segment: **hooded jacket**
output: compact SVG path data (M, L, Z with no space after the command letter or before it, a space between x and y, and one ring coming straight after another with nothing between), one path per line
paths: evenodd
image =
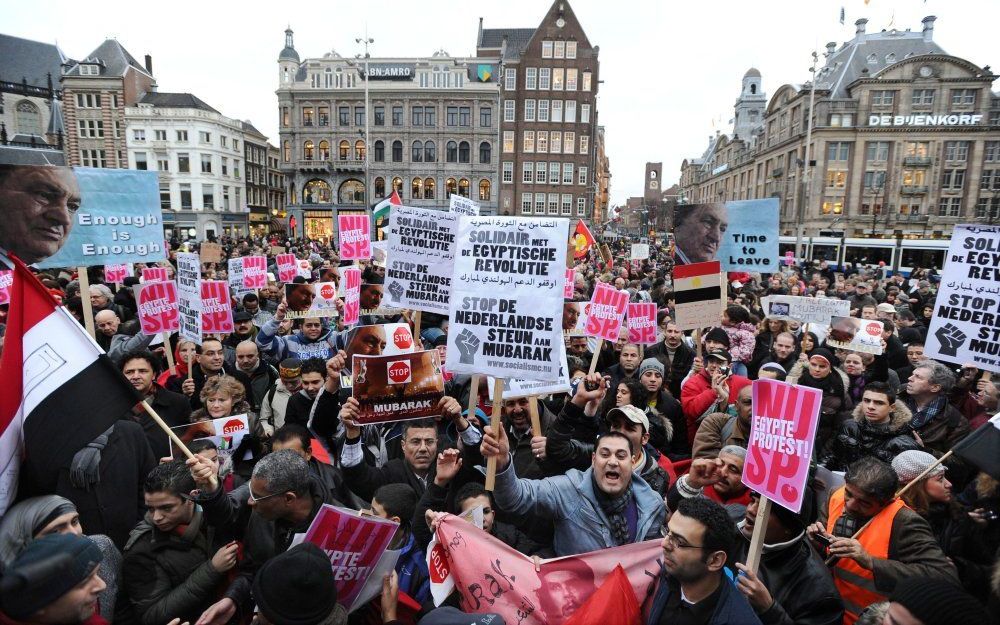
M271 319L260 329L255 340L261 352L265 354L274 362L279 362L290 357L294 357L304 360L311 358L321 358L328 361L337 351L346 348L346 333L337 333L332 328L326 331L314 340L306 338L301 331L296 331L287 336L277 336L279 322L275 319Z
M847 466L864 456L872 456L889 464L902 451L921 448L913 437L909 422L913 414L902 401L897 400L893 407L887 424L871 424L864 416L861 404L854 408L851 419L843 423L837 435L830 439L821 457L820 464L833 471L846 470Z

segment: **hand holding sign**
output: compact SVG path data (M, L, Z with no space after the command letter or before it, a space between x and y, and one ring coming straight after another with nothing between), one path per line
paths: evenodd
M508 438L504 427L502 425L496 429L492 425L485 428L480 450L484 458L496 458L497 466L497 472L501 472L505 470L509 463L509 457L510 447ZM499 431L497 434L495 430Z

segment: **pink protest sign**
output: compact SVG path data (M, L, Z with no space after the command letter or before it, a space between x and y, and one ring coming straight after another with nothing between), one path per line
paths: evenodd
M334 507L325 503L306 532L305 540L318 546L328 554L333 570L338 602L349 611L370 577L398 528L398 524L378 517L359 516L357 512Z
M340 260L351 260L362 259L366 260L371 258L371 245L370 234L371 226L369 217L365 215L338 215L338 224L340 247Z
M142 282L152 282L165 281L169 280L168 270L164 267L147 267L142 269Z
M9 270L0 271L0 305L10 303L10 289L12 285L13 275L13 271Z
M297 274L297 261L294 254L280 254L276 256L276 262L279 274L279 281L286 283L291 283L295 278Z
M233 317L228 285L227 281L219 281L201 280L202 320L202 330L204 334L211 334L229 333L234 331Z
M656 331L657 327L656 321L657 313L656 303L629 303L627 310L628 342L637 344L648 345L657 343Z
M243 288L248 289L262 289L267 287L267 264L265 256L248 256L242 258L243 276Z
M343 273L345 283L344 314L343 321L344 325L352 325L358 323L360 314L360 302L361 270L355 267L351 267L344 270Z
M164 332L173 332L179 330L179 317L178 302L175 282L170 281L162 282L146 282L133 287L142 333L146 335L154 335Z
M585 335L613 341L618 339L621 326L628 302L628 293L617 290L606 284L597 284L588 311L584 331Z
M572 268L566 269L564 289L564 299L571 300L573 297L574 291L575 273Z
M752 392L753 402L751 432L742 480L746 486L788 509L798 513L801 507L819 418L822 396L821 390L767 379L753 381Z
M131 264L124 263L120 264L109 264L104 267L105 282L109 284L122 284L127 276L131 275L132 271Z

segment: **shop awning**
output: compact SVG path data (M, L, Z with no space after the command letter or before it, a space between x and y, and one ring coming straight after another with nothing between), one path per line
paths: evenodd
M271 231L283 232L287 231L287 225L283 220L275 218L270 219L270 225Z

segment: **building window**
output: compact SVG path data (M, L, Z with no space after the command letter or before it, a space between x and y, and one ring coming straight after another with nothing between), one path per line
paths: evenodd
M199 133L200 137L200 142L204 144L211 144L211 133L203 131Z
M886 171L865 171L863 178L863 186L867 189L883 189L885 184Z
M893 105L895 92L891 90L873 90L871 93L871 106L880 106L887 107Z
M412 143L411 156L411 162L422 162L423 158L423 143L420 141L415 141Z
M414 199L420 199L422 196L423 182L420 177L414 177L411 182L411 197Z
M577 184L581 186L586 186L588 183L588 174L589 168L585 166L580 166L578 169L578 177Z
M22 110L28 108L21 105L26 105L38 111L34 104L26 101L18 103L16 114L17 131L22 134L36 136L41 136L41 128L37 113L30 117ZM99 120L77 120L78 136L82 138L100 138L104 136L103 127L103 122Z
M539 68L539 90L549 90L551 87L551 68Z
M457 156L458 149L457 142L452 140L446 143L446 161L449 163L457 163L458 154Z
M470 163L471 158L470 153L470 144L466 141L461 141L459 144L459 163Z
M283 161L288 164L291 160L291 146L290 142L286 140L283 144Z
M562 116L562 108L563 100L551 100L551 121L554 123L560 123L563 121Z
M985 144L985 156L984 158L985 162L1000 162L1000 141L987 141Z
M180 183L179 188L180 192L181 208L191 210L192 208L192 198L191 185L187 183Z
M516 102L513 100L504 100L504 122L512 122L516 121Z
M581 135L580 140L580 154L589 154L589 135Z
M403 116L404 112L402 106L392 106L392 126L399 126L403 125Z
M545 193L538 193L534 195L535 199L534 213L541 215L545 213L546 197Z
M853 123L853 114L849 113L841 113L839 114L831 114L830 119L830 127L851 127ZM755 112L751 112L751 121L756 121L756 116Z
M920 157L925 158L929 156L929 142L911 142L906 143L904 156L909 157Z
M938 216L943 217L959 217L961 214L961 206L962 198L958 197L953 197L949 198L941 198L938 209Z
M842 214L843 210L843 200L827 200L822 203L821 209L823 215L836 214Z
M212 155L201 154L201 173L212 173Z
M505 90L512 91L516 89L516 68L505 68L505 82L504 86Z
M167 155L157 155L157 170L164 172L169 172L169 159ZM225 174L225 170L223 173Z
M341 184L338 195L340 204L365 204L365 186L361 181L354 179L349 179Z
M582 74L581 90L587 92L591 91L592 73L588 71L584 71Z
M485 128L490 128L492 125L492 108L488 106L480 107L480 127Z
M886 161L888 158L889 146L889 142L874 142L870 141L866 143L866 161Z
M577 59L577 42L572 40L566 42L566 59Z
M482 179L479 184L479 201L489 201L491 197L491 182L487 179Z
M558 40L554 42L554 47L553 58L560 59L565 58L565 40Z
M909 203L907 204L901 204L898 212L902 215L919 215L921 212L921 203Z
M533 67L525 69L525 90L535 90L537 86L538 69Z
M178 153L177 157L178 159L178 173L190 173L190 159L188 153Z
M145 152L136 152L135 155L135 169L140 170L148 170L147 155Z
M448 106L446 109L446 124L450 127L457 126L458 120L458 106Z
M432 178L426 178L424 181L424 199L434 199L435 197L436 181Z
M591 104L581 104L580 122L585 124L590 123Z
M577 102L574 100L567 100L564 104L564 121L567 123L576 123L576 108Z
M934 100L935 90L931 89L913 89L911 104L915 107L929 107L933 105Z
M403 150L401 141L397 140L392 143L392 162L402 162L402 154Z
M570 216L572 213L572 194L561 194L561 214L564 216Z
M560 184L560 163L553 161L549 163L549 173L548 171L549 184L556 185Z
M166 141L167 137L166 136L166 130L154 130L154 140L159 141Z
M964 185L966 169L945 169L943 173L941 186L943 189L954 190L960 190Z
M574 150L575 144L575 132L565 132L563 136L563 152L567 154L572 154Z
M392 183L392 187L394 192L402 196L403 190L403 183L402 178L397 176L393 178Z
M531 184L534 180L534 162L522 162L522 182L526 184Z
M903 169L901 174L902 180L902 184L905 186L926 186L926 173L924 169ZM884 186L885 180L885 172L879 172L882 174L881 181Z
M562 168L562 184L567 185L572 185L574 180L574 164L570 162L568 163L563 163Z
M167 210L171 208L171 203L170 188L168 183L160 183L159 187L160 205L162 210Z
M411 126L423 126L423 106L411 106Z
M512 183L513 179L514 163L511 161L504 161L502 164L502 183Z
M385 109L384 105L376 105L374 108L374 126L385 126Z
M480 164L491 164L491 144L485 141L480 143L479 150L479 160Z
M462 178L459 182L458 190L458 194L463 197L470 198L470 182L467 178Z
M188 140L188 132L185 130L176 130L176 141L179 142L186 143Z
M202 197L203 209L207 209L211 210L214 209L214 185L202 185Z
M829 170L826 174L826 188L845 188L846 184L847 172L842 170Z
M385 158L384 149L384 142L381 140L377 140L374 145L374 160L377 162L384 162Z
M329 106L318 106L318 120L319 126L324 127L329 126L330 117L329 114Z
M980 190L1000 190L1000 170L988 169L984 169L981 174L980 185Z
M542 58L552 58L553 54L553 40L543 40L542 45Z
M426 141L424 145L424 162L430 162L428 163L436 162L436 143L433 141Z
M306 160L314 160L314 142L310 140L304 141L303 150L303 158Z
M526 130L523 131L522 146L522 151L526 153L530 153L534 152L534 140L535 132Z
M548 153L549 149L549 135L548 131L539 131L537 137L538 138L537 151L540 153Z
M945 144L945 161L967 161L968 158L969 142L965 141L947 141Z
M303 126L314 126L314 109L312 106L302 107L302 122Z
M101 95L97 93L76 93L76 104L77 108L101 108Z
M455 178L448 178L446 181L446 199L453 195L457 193L457 182Z
M355 160L360 161L364 161L366 158L366 150L365 141L358 139L355 143Z
M545 162L536 162L535 165L535 184L542 184L546 183L547 179L548 164Z
M385 197L385 179L382 177L376 177L374 180L374 191L375 197L380 198Z
M575 68L566 68L566 80L565 87L566 91L576 91L578 84L578 70Z
M365 125L365 106L354 106L354 122L355 126L362 127Z
M550 100L538 100L538 110L537 121L542 122L549 122L549 108Z
M436 107L430 106L424 106L424 123L425 127L436 127Z
M503 149L504 153L513 153L515 150L515 144L514 131L504 131L503 136Z
M562 133L559 131L551 131L550 136L550 147L549 151L552 153L562 153Z
M952 107L961 108L967 108L975 105L976 95L976 89L951 89L951 101Z
M521 198L521 214L531 214L532 210L533 199L533 195L530 193L522 193Z
M326 181L318 179L313 179L306 183L303 189L302 198L304 204L332 203L332 190L330 186Z
M134 141L139 142L145 142L146 138L145 131L144 129L133 129L133 137Z
M465 127L469 127L471 124L471 107L459 107L459 125Z
M584 217L586 214L586 197L577 197L577 217Z
M850 143L844 142L832 142L827 144L827 161L846 161L849 159L850 147Z
M549 193L548 196L548 214L553 215L558 214L559 194L555 193Z

